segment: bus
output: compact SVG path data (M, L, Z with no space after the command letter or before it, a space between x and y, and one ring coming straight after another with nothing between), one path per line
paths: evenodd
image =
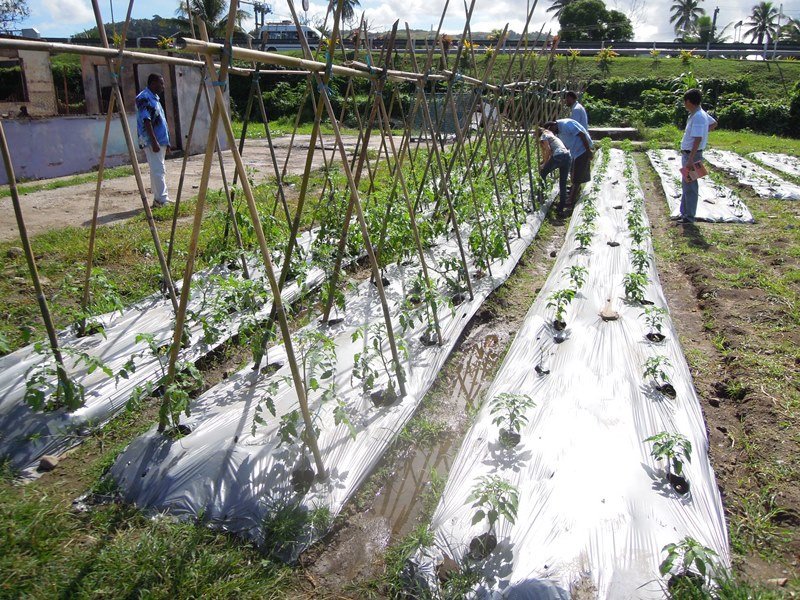
M266 23L261 29L260 33L264 49L271 52L286 50L297 50L302 49L299 39L297 28L291 20L285 20L280 22L270 23ZM319 31L313 28L306 26L299 27L304 33L311 49L316 51L321 39L321 35Z

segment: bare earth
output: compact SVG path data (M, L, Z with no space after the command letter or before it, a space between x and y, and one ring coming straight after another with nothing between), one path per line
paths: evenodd
M91 222L96 186L95 182L25 194L21 198L25 222L29 235L35 235L52 229L73 226L89 226ZM104 181L101 194L99 224L119 223L138 214L143 210L134 175ZM272 137L278 165L282 169L288 153L290 157L286 173L298 175L304 171L311 135L297 135L289 154L291 136ZM247 139L243 155L244 163L255 170L255 182L260 183L275 175L266 139ZM0 198L0 242L20 239L10 197ZM188 158L182 199L194 197L199 186L204 156L200 154ZM167 178L171 201L175 199L180 176L182 158L167 160ZM216 156L211 170L210 189L220 189L224 185ZM232 182L235 166L231 151L223 151L223 160L228 181ZM342 136L346 151L352 156L357 140L356 136ZM149 168L144 162L140 166L146 190L150 193ZM323 156L318 143L312 165L317 168L323 165ZM334 136L323 136L328 157L334 149ZM378 148L381 137L375 136L370 141L370 147ZM46 179L36 183L47 183Z

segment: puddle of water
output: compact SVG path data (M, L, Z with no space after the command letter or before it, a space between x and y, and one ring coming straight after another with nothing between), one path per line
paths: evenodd
M448 377L442 382L435 385L434 392L441 398L429 419L446 424L446 430L433 445L412 448L407 457L399 463L391 480L382 488L368 512L370 516L382 518L387 522L393 539L401 538L410 532L418 523L423 508L422 497L430 482L432 469L436 471L440 478L446 479L464 434L470 423L470 413L479 406L504 349L511 336L507 331L497 332L497 323L480 325L472 330L461 346L457 362L448 366ZM453 390L443 394L442 390Z

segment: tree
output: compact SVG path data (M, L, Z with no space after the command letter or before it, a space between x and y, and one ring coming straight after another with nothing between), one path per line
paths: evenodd
M756 40L759 45L763 43L765 35L769 44L777 33L777 27L778 9L769 1L763 1L752 8L752 12L746 24L752 27L743 34L749 36L752 40Z
M781 35L780 39L786 41L796 43L800 43L800 18L796 19L790 19L781 29Z
M563 10L570 4L577 0L552 0L552 4L547 10L547 12L554 12L554 17L560 20Z
M5 32L9 32L13 26L27 18L30 14L29 9L27 4L27 0L0 0L0 31Z
M696 26L698 35L697 40L700 44L705 44L709 42L714 44L727 42L729 38L725 33L731 25L733 23L730 23L720 30L715 29L712 33L712 28L713 22L711 17L707 15L704 15L698 18Z
M342 23L339 25L343 25L352 21L355 15L355 8L360 6L359 0L343 0L341 19ZM337 0L330 0L329 9L333 14L338 4Z
M209 37L224 37L226 31L228 18L228 4L226 0L181 0L179 7L175 14L182 18L177 20L182 25L188 26L188 20L187 5L195 16L200 18L205 23L208 30ZM242 32L242 21L251 15L245 11L237 9L235 31Z
M633 39L634 33L632 24L629 18L622 12L615 10L610 10L608 13L607 27L604 39L614 41L628 41Z
M633 36L633 27L627 16L616 10L609 11L602 0L574 0L562 10L559 22L561 27L559 35L563 41L596 40L629 41Z
M669 9L673 13L670 20L674 27L675 32L679 39L682 40L692 34L697 30L697 22L700 16L705 15L705 10L699 6L703 0L675 0Z

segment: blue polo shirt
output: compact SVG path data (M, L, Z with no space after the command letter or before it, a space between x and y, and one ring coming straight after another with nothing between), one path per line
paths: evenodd
M159 145L164 146L169 146L169 135L164 111L158 96L147 87L136 96L137 120L137 128L140 146L144 147L148 147L152 145L149 134L145 127L145 121L150 120L152 124L153 130Z
M558 136L570 152L573 161L585 153L585 148L583 143L580 138L579 134L582 133L586 135L590 147L593 147L593 143L587 130L581 124L574 120L569 118L556 120L559 130Z

